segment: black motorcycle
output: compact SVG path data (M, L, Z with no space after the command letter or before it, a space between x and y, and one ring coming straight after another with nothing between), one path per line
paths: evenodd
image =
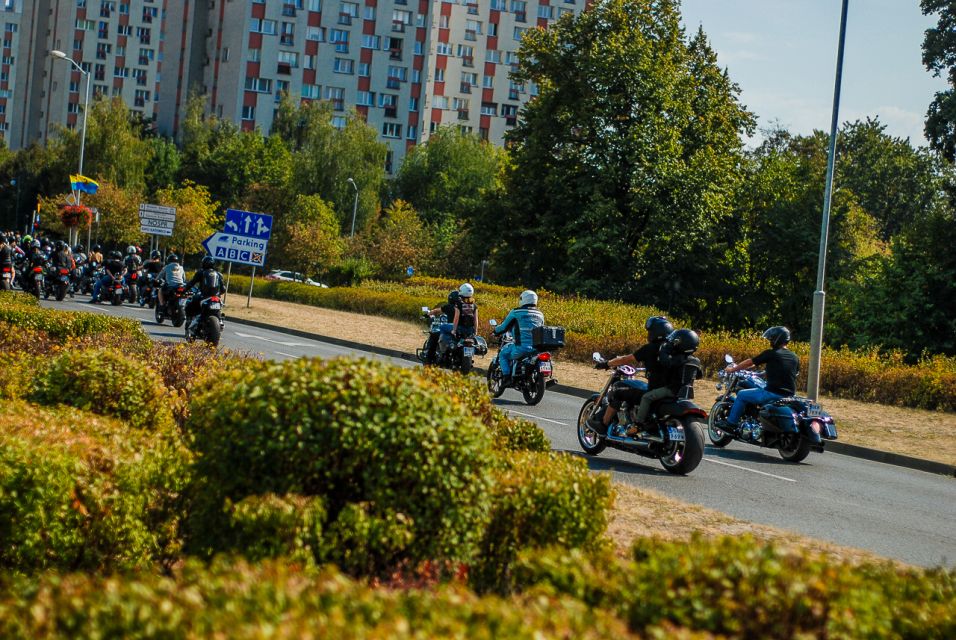
M128 303L139 303L139 289L142 277L142 269L138 267L128 271L125 277L126 290Z
M45 290L45 270L43 266L38 265L29 267L26 271L21 274L21 286L25 292L32 293L38 300Z
M493 398L499 398L508 387L520 390L527 405L537 405L543 399L546 388L558 383L554 376L552 350L564 347L564 329L560 327L538 327L533 330L533 351L521 357L512 364L512 381L510 385L505 386L499 360L501 351L506 345L514 343L514 338L509 332L498 337L499 350L488 369L487 376L488 389ZM498 323L493 319L488 323L495 328Z
M479 335L455 338L451 348L441 349L440 342L435 351L435 362L428 362L429 343L432 335L437 339L442 333L451 334L453 324L448 322L447 316L441 315L434 317L428 316L428 307L422 307L422 318L430 324L429 329L424 332L430 336L416 353L417 359L424 364L433 364L442 368L458 371L467 376L473 369L475 356L484 357L488 351L487 342Z
M165 295L165 305L156 304L154 312L155 316L155 320L157 324L162 324L165 318L169 318L175 328L182 326L185 321L185 308L187 301L187 295L185 285L181 285L170 289Z
M646 371L625 364L613 370L602 390L586 400L579 413L577 427L579 443L586 455L597 455L608 447L650 458L658 459L666 470L675 474L685 475L695 470L704 456L703 424L708 414L691 401L693 394L692 383L681 389L680 397L664 398L654 403L647 421L638 429L632 429L640 398L632 405L625 402L616 417L608 427L607 434L600 434L587 424L592 415L604 415L608 405L608 392L615 382L632 379L634 388L647 391L647 383L634 379L638 373ZM607 361L598 353L593 353L595 365L604 365ZM632 436L626 435L629 430L639 432Z
M200 339L214 346L218 346L224 326L222 309L223 305L222 300L217 294L203 299L200 303L200 315L197 323L190 322L186 323L185 336L188 342ZM201 295L197 290L193 290L192 296Z
M64 267L51 267L48 276L45 281L45 298L49 299L53 295L57 301L62 301L69 292L72 297L72 278L71 269Z
M125 298L126 292L122 277L118 277L104 269L104 274L107 280L101 288L100 293L100 299L109 301L114 306L121 306Z
M142 279L139 294L139 303L140 307L147 306L151 309L156 305L156 291L157 285L155 276L151 273L145 273Z
M12 290L14 281L14 271L12 266L2 266L0 269L0 290L8 291Z
M708 425L709 438L715 447L722 448L734 440L761 447L776 448L783 459L792 462L799 462L805 459L811 451L823 452L825 441L838 439L834 419L817 402L805 397L787 397L772 401L761 406L748 405L736 430L731 431L725 421L736 398L736 394L741 390L767 386L761 374L745 370L732 373L720 372L717 390L722 392L717 398L711 410ZM734 365L734 359L728 353L724 360L730 365Z

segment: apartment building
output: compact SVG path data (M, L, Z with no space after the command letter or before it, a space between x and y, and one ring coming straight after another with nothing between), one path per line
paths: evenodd
M161 133L177 136L189 95L195 91L205 96L207 112L240 124L245 129L269 132L281 95L332 102L334 125L343 127L350 110L358 112L389 146L385 169L394 171L410 147L425 140L438 126L452 124L499 145L536 87L514 84L509 76L522 34L528 29L546 26L566 14L582 11L586 0L173 0L26 0L30 6L48 5L46 14L31 17L35 73L22 83L33 87L22 140L13 147L46 137L55 121L74 127L82 98L79 73L69 71L69 63L48 58L47 50L62 49L92 72L94 93L121 96L131 108L154 120ZM14 6L25 0L0 0Z

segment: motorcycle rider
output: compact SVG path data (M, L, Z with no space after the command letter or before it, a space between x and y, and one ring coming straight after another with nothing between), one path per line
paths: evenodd
M785 347L791 340L791 332L785 326L775 326L767 329L761 336L769 341L771 347L754 357L735 365L727 365L725 372L732 373L758 365L766 365L766 389L755 388L739 391L726 421L722 421L720 428L727 431L736 432L741 418L748 405L762 405L774 400L794 395L796 391L796 380L799 373L800 364L798 356Z
M130 285L132 275L141 268L142 260L138 254L138 247L131 245L127 246L127 254L124 258L124 264L126 271L124 282L127 287Z
M55 269L64 268L72 271L74 266L74 261L69 251L68 245L62 241L57 241L55 245L55 251L51 258L52 267Z
M631 354L618 356L598 365L598 368L605 369L627 365L643 364L646 370L647 390L643 391L643 383L636 380L621 380L614 384L608 394L608 406L603 416L596 414L589 419L588 426L602 435L606 435L608 426L613 418L625 402L632 405L640 398L642 405L646 407L640 421L645 419L651 403L656 400L671 395L671 391L667 386L667 368L660 363L660 352L667 338L675 330L665 316L651 316L645 322L648 342ZM645 405L642 399L650 397Z
M468 283L463 283L457 291L458 296L453 315L448 316L452 324L451 332L441 332L439 343L439 353L445 353L448 349L453 348L457 339L472 336L476 333L478 318L477 306L474 301L474 287Z
M6 267L12 270L14 266L14 251L12 247L12 242L8 242L7 237L0 235L0 267ZM13 277L15 278L15 273Z
M92 266L97 266L103 262L102 247L98 244L96 244L91 247L91 251L89 256L89 260Z
M163 270L164 266L162 260L162 256L161 252L157 250L153 250L150 255L148 260L144 262L143 267L144 275L148 284L155 287L157 284L160 274ZM143 306L146 300L141 298L140 305Z
M457 312L458 306L460 302L460 294L458 290L453 290L448 295L446 304L433 308L428 312L428 316L433 317L442 315L450 319L454 317ZM425 365L436 363L436 350L440 341L441 331L430 333L426 350Z
M506 387L512 384L512 371L513 363L522 357L534 351L532 332L534 328L544 326L545 320L543 313L537 308L538 296L533 290L524 290L519 297L519 307L510 311L501 324L494 328L493 333L499 336L510 331L514 337L514 342L507 345L499 351L498 360L502 375L502 385Z
M158 291L159 304L161 308L165 306L165 296L170 289L185 285L185 272L183 268L179 263L179 257L174 253L167 255L166 265L161 272L159 279L160 287Z
M185 309L188 329L191 333L197 328L200 317L202 300L214 296L222 295L226 290L222 276L215 267L215 259L207 254L202 260L200 270L195 273L191 280L187 283L186 288L190 289L195 286L199 286L199 293L190 297Z
M114 250L109 253L103 265L105 271L103 275L94 285L92 297L90 302L95 304L99 302L99 293L103 286L109 284L112 279L120 279L124 276L126 272L121 253Z

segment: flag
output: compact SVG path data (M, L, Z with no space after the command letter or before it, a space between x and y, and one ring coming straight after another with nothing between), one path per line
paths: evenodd
M81 175L70 175L71 186L72 190L89 194L94 194L97 192L99 185L96 181Z

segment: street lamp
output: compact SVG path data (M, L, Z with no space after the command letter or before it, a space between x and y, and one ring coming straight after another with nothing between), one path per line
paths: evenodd
M352 178L348 178L347 182L352 185L355 191L354 201L353 206L353 214L352 219L351 232L350 237L354 237L354 234L356 218L358 199L358 190L357 186L355 182Z
M818 399L824 322L825 296L825 273L833 178L835 163L836 142L838 130L838 120L848 6L848 0L843 0L838 45L836 73L828 154L828 159L821 230L816 289L813 295L813 303L811 325L811 347L808 372L807 395L814 400Z
M83 171L88 112L89 112L90 80L89 72L85 70L74 60L61 50L50 50L51 57L68 61L75 69L85 76L86 82L84 105L83 123L82 127L78 174L82 177ZM81 200L81 194L78 190L76 196L76 203L79 207ZM77 239L73 236L71 231L70 244L75 244Z

